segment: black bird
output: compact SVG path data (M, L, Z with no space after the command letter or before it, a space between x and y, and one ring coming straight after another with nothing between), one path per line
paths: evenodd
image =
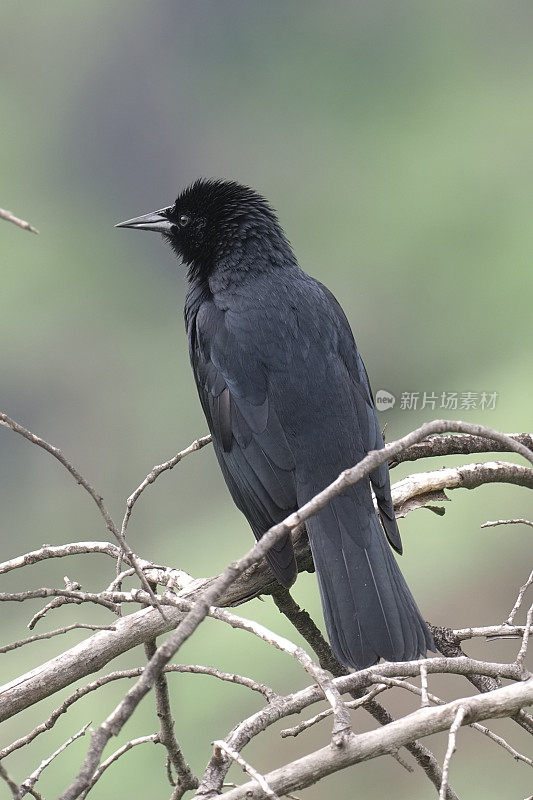
M384 447L366 371L342 308L327 287L302 271L272 208L254 190L230 181L198 180L183 192L172 206L121 223L117 226L160 232L188 267L189 289L184 307L191 365L219 463L233 500L246 517L257 539L333 481L341 471L358 463L369 450ZM379 519L394 550L403 552L391 498L388 468L386 462L306 522L318 580L328 635L337 658L347 667L361 668L375 664L381 657L391 661L416 659L435 645L386 541ZM271 548L267 557L279 582L287 588L295 581L297 570L290 536L284 538ZM372 501L371 484L378 502L379 518Z

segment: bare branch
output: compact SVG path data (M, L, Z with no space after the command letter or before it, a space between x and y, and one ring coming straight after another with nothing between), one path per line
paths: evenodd
M129 561L134 568L141 583L151 595L152 601L164 617L157 598L146 580L139 563L139 559L129 546L111 517L101 497L74 466L68 460L59 449L44 440L10 418L4 413L0 413L0 423L46 451L59 461L72 476L78 484L82 486L94 501L104 520L107 528L118 541L122 551L127 555Z
M421 664L420 668L421 688L421 707L429 706L428 687L428 683L427 668L425 664Z
M446 800L446 794L449 777L449 769L452 756L456 749L456 735L458 730L462 724L467 711L468 710L462 705L457 708L456 714L449 731L448 745L443 765L443 775L442 782L439 794L439 800Z
M273 594L273 598L280 611L285 615L318 655L321 666L336 676L347 675L348 671L337 661L329 645L307 612L301 610L296 603L288 590L279 587ZM441 782L441 773L439 764L431 751L419 742L412 742L405 746L433 784L438 789ZM355 702L348 705L355 708L360 704L381 725L387 725L394 719L390 714L374 697L373 691L366 695L361 688L350 691ZM406 766L400 757L396 749L391 755L400 763ZM458 800L450 788L448 800ZM209 766L206 775L207 780L213 780L214 775L209 776ZM218 781L223 780L219 774Z
M527 650L529 639L530 631L533 624L533 603L529 609L527 614L526 623L522 639L522 643L516 659L517 665L525 671L525 674L528 674L524 667L524 660Z
M126 533L126 530L133 507L137 500L144 490L158 478L164 471L171 470L184 458L188 455L201 449L212 441L211 435L207 435L197 439L169 460L159 465L154 466L151 471L137 488L128 498L126 502L126 512L122 524L121 531L124 537Z
M21 219L17 217L10 211L0 208L0 219L10 222L19 227L32 233L37 234L40 232L26 221Z
M79 590L74 590L42 587L42 588L10 593L4 592L0 592L0 602L23 602L27 600L49 597L57 597L64 598L75 603L89 602L101 605L113 611L116 611L116 603L108 598L114 596L119 597L123 594L131 601L135 602L131 593L107 593L103 592L99 593L87 592ZM148 599L148 593L144 594Z
M524 524L533 527L533 521L527 519L521 518L515 518L513 519L505 519L492 521L488 521L480 526L482 528L493 527L506 524Z
M28 629L33 630L38 621L44 618L48 612L48 611L73 602L79 603L84 601L76 599L75 595L70 597L62 596L55 597L53 600L48 603L33 616L28 624ZM78 582L70 580L69 576L64 576L65 588L67 592L75 593L81 590L81 584ZM105 606L116 612L119 607L114 605L113 602Z
M522 603L525 594L527 590L533 583L533 569L529 576L524 585L521 586L516 600L513 608L510 613L506 624L512 624L517 613Z
M405 516L405 506L410 503L407 510L417 506L412 503L413 498L422 497L421 505L426 505L430 502L445 499L435 494L445 489L462 488L473 489L487 483L502 482L533 488L533 469L515 464L500 462L487 462L480 464L471 464L460 467L445 468L434 471L410 475L392 486L392 496L397 516Z
M533 767L533 760L520 753L513 748L501 737L486 727L474 721L470 726L492 740L512 755L515 760L519 760ZM381 676L378 680L384 685L390 687L398 687L418 695L422 698L423 694L422 689L410 683L404 679L385 677ZM428 693L428 700L439 705L445 705L446 701L431 693Z
M376 676L377 685L358 701L352 701L346 704L350 708L356 708L364 702L371 695L393 687L397 687L407 690L423 699L425 693L429 706L429 701L439 705L445 705L446 701L431 693L425 691L403 678L395 678ZM533 759L527 757L520 753L512 747L501 737L486 727L474 721L470 726L492 740L512 755L513 758L533 767ZM331 714L331 709L325 709L324 711L292 728L286 729L280 732L281 737L295 736L317 723Z
M462 698L438 707L422 708L385 727L356 736L352 734L342 750L326 747L305 756L265 775L268 784L279 796L312 785L325 776L359 762L373 758L415 739L449 729L456 719L458 709L464 707L465 711L461 724L467 724L492 717L509 716L524 706L533 704L533 677L529 679L479 696ZM225 800L264 800L267 796L255 783L251 782L231 790L225 794Z
M451 455L470 455L476 453L501 452L508 452L512 450L505 442L493 439L487 436L470 435L461 433L453 435L432 435L423 440L416 443L407 448L390 460L389 465L391 469L403 462L416 460L424 458L439 457ZM506 435L515 441L519 442L533 452L533 435L528 433L515 433Z
M192 771L184 756L181 748L176 738L174 730L174 720L172 716L168 686L164 670L155 681L154 689L155 689L157 715L160 721L159 741L166 748L169 760L177 774L177 785L181 794L175 795L177 800L188 790L197 788L200 783ZM145 650L148 661L152 658L157 648L156 641L152 640L145 644Z
M0 721L9 718L20 711L91 673L99 670L115 657L152 638L161 634L178 625L185 615L179 607L172 608L168 605L166 610L167 620L163 620L153 609L148 608L114 621L114 631L102 630L60 655L0 688ZM239 581L219 599L220 605L242 602L257 593L270 592L275 584L268 567L264 565ZM182 596L190 602L201 596L206 587L212 586L215 579L196 582L192 589L186 589L176 598L164 596L160 601L179 605ZM150 602L147 594L138 590L128 593L103 593L94 596L116 602Z
M88 793L102 776L106 769L119 759L120 757L133 748L139 745L147 743L159 743L159 734L150 734L152 735L143 736L129 741L118 749L105 760L95 772L90 781L89 784L81 796L82 800L86 797Z
M491 429L465 423L437 420L423 426L380 451L372 451L355 467L346 471L335 481L301 509L279 524L270 529L248 554L230 566L217 578L204 584L201 590L192 590L192 594L197 591L195 604L181 621L178 628L156 652L137 683L128 693L122 702L93 736L87 759L77 779L63 797L72 800L83 790L97 766L102 750L111 735L116 734L131 715L140 700L152 686L158 674L172 656L194 631L209 612L209 608L218 601L239 575L258 562L277 539L289 533L306 519L322 508L333 498L366 475L386 460L430 433L449 431L457 431L486 436L505 444L512 450L520 453L533 464L533 454L524 445ZM106 636L105 632L100 632L94 636Z
M11 792L13 798L17 798L19 791L19 787L16 783L10 776L7 772L4 766L0 762L0 776L6 783Z
M278 635L258 623L238 616L225 610L213 607L210 611L210 616L228 623L232 627L248 631L277 649L287 653L297 660L303 668L317 683L332 708L335 721L333 732L333 741L336 746L341 746L345 735L350 731L350 718L345 705L336 687L325 671L314 662L303 648L299 647L287 639Z
M341 694L364 688L388 677L419 677L421 663L426 666L428 674L439 673L452 673L472 676L486 674L496 677L500 676L520 681L523 675L516 664L494 664L477 661L464 656L459 658L439 658L423 659L411 662L385 662L376 666L338 677L333 681ZM296 714L321 699L321 692L317 686L311 686L280 699L276 703L262 709L239 723L225 740L238 752L255 736L288 715ZM200 785L198 795L207 797L217 793L218 782L224 777L223 765L212 759L205 772ZM397 750L403 743L413 754L412 745L416 743L415 754L421 755L421 745L410 738L407 742L399 741L392 750ZM399 722L390 719L383 730L389 730ZM434 768L428 774L433 783L437 775ZM448 790L449 798L454 798L455 794ZM274 788L279 794L283 794L276 785ZM438 787L441 781L439 768ZM380 755L390 750L384 750ZM330 771L337 771L335 767Z
M89 722L80 729L77 733L72 736L47 758L43 760L37 768L21 785L15 800L22 800L23 797L32 790L44 770L49 766L52 761L69 747L72 743L85 734L90 724Z
M151 484L165 471L173 469L182 459L191 453L199 450L212 441L211 435L207 435L196 440L186 448L164 463L155 466L133 493L129 496L126 502L126 511L124 515L121 527L121 537L124 542L126 539L126 532L130 517L135 503L144 490ZM117 573L120 573L121 563L120 557L117 561Z
M434 637L435 642L440 652L448 657L464 659L465 655L453 633L449 628L438 626L429 625ZM484 693L500 687L503 674L488 676L488 674L472 673L466 676L468 681L472 683L480 692ZM523 709L510 717L527 732L533 736L533 716L527 714ZM515 664L518 671L521 665Z
M303 721L297 725L280 731L281 738L295 737L326 718L332 715L332 708L330 707L318 713L312 717ZM346 707L353 710L365 705L368 702L373 699L379 694L385 691L389 688L385 683L382 682L377 684L374 688L367 692L357 699L345 702Z
M78 689L65 700L50 716L46 721L37 726L28 734L0 750L0 762L14 751L28 744L42 733L52 728L60 716L65 713L76 702L88 694L116 680L138 677L143 673L144 667L139 667L115 671L99 678L85 686ZM165 668L165 673L181 673L211 676L223 681L241 685L264 696L269 703L275 702L279 697L271 688L248 677L233 673L224 672L210 666L198 665L169 664Z
M477 637L484 637L493 639L500 638L519 638L523 636L525 629L525 625L510 625L506 623L499 625L479 627L470 627L451 631L457 643Z
M280 800L269 786L264 777L253 768L241 755L222 740L217 740L213 742L215 749L215 757L220 758L219 752L222 751L232 760L239 764L258 784L265 794L271 800Z
M120 554L120 548L113 544L108 542L94 541L83 541L63 545L53 546L46 544L39 549L14 558L10 560L0 563L0 574L4 574L12 570L35 564L50 558L59 558L76 555L92 553L99 553L111 556L116 560Z
M65 634L73 630L80 629L86 629L94 631L99 630L115 630L113 625L109 626L95 625L83 623L73 623L73 624L41 634L34 635L25 639L14 642L4 646L0 647L0 654L6 653L30 643L52 638L56 636Z

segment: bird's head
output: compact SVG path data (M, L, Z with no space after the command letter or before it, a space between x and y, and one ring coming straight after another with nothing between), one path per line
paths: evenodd
M191 275L209 274L215 265L238 257L247 246L259 248L272 246L276 252L289 246L274 212L265 199L251 189L232 181L200 179L183 191L174 204L154 212L119 223L116 227L124 227L161 233L169 242L174 251L188 266Z

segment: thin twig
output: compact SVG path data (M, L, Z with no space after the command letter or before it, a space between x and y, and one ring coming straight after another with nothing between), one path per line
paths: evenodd
M473 627L453 630L452 633L457 643L477 637L484 637L492 639L519 638L524 635L525 625L512 625L507 622L500 625Z
M213 742L215 751L223 751L232 760L239 764L245 772L247 772L259 785L263 790L267 797L271 798L271 800L280 800L273 790L269 786L263 775L258 772L236 751L223 740L217 740ZM220 757L217 753L214 757Z
M16 800L21 800L25 795L31 791L45 769L49 766L52 761L69 747L72 743L85 734L91 722L88 722L75 734L65 742L47 758L43 760L40 764L21 785Z
M99 630L115 630L114 625L108 626L87 624L85 623L73 623L73 624L41 634L34 635L25 639L14 642L4 646L0 647L0 654L6 653L13 650L34 642L52 638L59 635L65 634L76 629L86 629L94 631Z
M463 706L459 706L449 732L448 745L443 765L442 775L442 781L439 794L439 800L446 800L446 794L449 778L449 772L451 759L456 748L456 739L457 731L461 726L466 713L466 708Z
M481 525L481 528L485 528L508 524L524 524L533 527L533 521L523 518L514 518L510 519L505 519L490 521L488 521Z
M135 570L132 568L128 568L128 569L118 572L113 580L105 590L109 592L116 591L120 591L122 588L122 584L125 579L135 574ZM119 564L120 558L117 561L117 570Z
M321 721L332 715L332 708L330 707L318 713L312 717L303 721L297 725L280 731L281 738L295 737ZM386 691L389 687L383 683L379 683L378 685L358 698L345 703L346 707L352 710L357 709L373 699L382 692Z
M342 746L344 738L350 731L350 717L339 692L332 681L323 669L316 664L305 650L284 637L280 636L262 625L251 620L240 617L224 609L212 608L209 615L223 621L235 628L247 631L280 650L287 653L297 660L303 668L317 683L322 690L326 699L332 708L335 722L333 730L333 741L336 746Z
M128 498L126 502L126 512L124 516L121 528L122 534L125 535L126 530L133 507L137 500L144 490L158 478L164 471L171 470L184 458L188 455L201 449L212 441L211 435L207 435L197 439L170 459L163 463L154 467L137 488Z
M130 517L135 503L144 490L151 484L164 472L172 469L184 458L188 455L201 449L212 441L211 434L197 439L186 448L178 453L171 459L159 465L154 466L151 471L137 488L128 498L126 502L126 511L123 518L121 526L121 536L122 540L126 541L126 532ZM121 568L121 557L117 561L117 576L120 572Z
M421 690L421 707L429 706L428 687L428 681L427 668L425 664L421 664L420 668Z
M527 651L530 633L531 628L533 624L533 603L529 609L527 615L525 628L520 649L516 658L516 662L519 667L524 670L525 677L528 674L524 667L524 659Z
M17 217L10 211L0 208L0 219L10 222L19 227L32 233L37 234L40 232L26 221L21 219Z
M137 678L143 673L144 667L138 667L124 670L118 670L101 677L74 692L54 711L46 721L37 726L29 733L0 750L0 761L16 750L27 745L42 733L52 728L60 716L65 713L76 702L88 694L116 680ZM210 666L200 665L169 664L165 668L165 673L180 673L202 675L214 677L224 682L230 682L247 688L264 696L268 703L275 702L279 696L269 687L246 676L222 671Z
M528 578L523 586L521 586L516 600L507 620L507 624L512 625L515 617L522 603L525 594L527 590L533 583L533 569Z
M90 781L88 786L80 796L82 800L86 797L88 793L102 776L106 769L119 759L124 754L136 746L147 743L159 744L159 734L151 734L131 740L119 748L106 759L95 772Z
M16 569L32 565L51 558L59 558L76 555L92 553L110 555L115 561L120 553L120 548L116 545L109 542L95 541L83 541L54 546L47 544L38 549L16 557L0 564L0 575ZM147 564L151 562L144 562Z
M164 614L157 597L153 592L141 569L138 558L129 546L111 517L104 503L102 498L74 466L68 460L58 448L33 433L9 417L4 413L0 413L0 423L52 455L65 467L79 485L83 487L93 500L98 508L107 528L117 540L122 550L127 556L129 561L135 569L141 583L151 596L152 602L164 618Z
M470 455L476 453L499 452L508 452L512 449L504 442L495 440L490 437L459 433L455 434L432 435L412 445L390 459L389 464L391 469L403 462L426 458L439 457L451 455ZM508 437L522 444L533 451L533 435L528 433L509 433Z
M135 600L132 593L104 593L106 592L97 593L74 590L44 587L36 589L32 589L21 592L0 592L0 602L22 602L29 600L50 597L58 597L65 598L75 603L89 602L101 605L111 610L115 610L116 603L108 598L112 596L119 597L124 594L130 602L140 602ZM149 597L147 592L141 594L148 600Z
M19 793L19 787L16 783L11 777L6 770L2 763L0 761L0 776L6 783L11 792L13 798L16 800Z
M323 668L329 670L335 677L348 674L346 668L337 661L330 646L308 613L299 608L288 590L278 587L273 593L273 598L278 608L289 620L296 629L311 646L319 658L319 662ZM437 789L440 785L441 777L440 767L432 752L419 742L407 743L406 748ZM364 709L382 725L386 725L395 720L388 711L372 696L366 696L360 689L350 691L356 705L361 701ZM390 755L400 763L405 766L396 748ZM449 800L455 800L455 795L450 788Z
M186 760L175 735L168 686L164 671L156 679L154 687L156 700L156 711L160 722L159 741L166 748L169 760L177 773L177 784L182 794L175 796L177 800L188 790L197 788L199 784L198 778L194 774ZM155 640L151 640L145 644L145 651L148 661L152 658L157 648Z

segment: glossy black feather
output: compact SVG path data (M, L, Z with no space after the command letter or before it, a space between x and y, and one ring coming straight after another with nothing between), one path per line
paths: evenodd
M231 182L200 181L185 191L166 212L171 246L189 266L190 285L185 308L190 357L200 399L213 439L215 452L232 497L249 522L257 538L333 481L341 471L359 462L369 450L384 447L367 375L343 310L328 289L302 271L269 204L251 190ZM371 495L373 487L385 533L391 545L401 553L401 543L391 499L388 467L385 463L309 520L307 524L329 638L337 657L347 666L359 668L373 664L381 658L404 661L424 654L434 644L383 534ZM290 587L297 573L290 537L286 537L269 552L269 561L280 583ZM187 219L187 227L180 229L181 219Z

